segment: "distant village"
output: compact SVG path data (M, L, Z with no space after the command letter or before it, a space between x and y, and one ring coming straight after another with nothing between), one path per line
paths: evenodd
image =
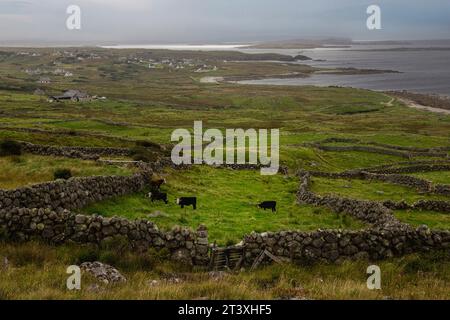
M22 72L31 77L38 84L44 86L33 91L35 95L43 96L47 96L45 87L63 79L77 78L76 70L73 65L87 61L93 61L103 59L112 59L120 64L137 65L149 70L167 69L176 71L185 69L191 72L198 73L206 73L220 70L216 65L211 65L199 59L177 58L170 58L166 57L160 58L155 58L148 55L131 54L126 56L115 56L109 53L102 53L83 51L72 51L61 49L57 49L48 55L52 58L52 62L22 69ZM77 89L69 89L58 95L48 96L47 99L50 102L68 101L77 102L97 100L103 100L107 97L92 95ZM19 57L42 57L43 53L30 51L19 51L14 54Z
M21 70L28 75L34 77L39 76L35 83L48 85L55 81L54 77L70 78L76 76L75 71L67 69L67 65L78 63L88 60L95 60L113 57L110 55L103 55L94 52L90 53L85 51L81 52L62 50L55 50L51 55L54 59L51 65L42 66L38 66L34 68L31 67ZM117 61L122 64L128 64L139 65L150 70L155 69L162 69L181 70L185 69L197 73L204 73L213 72L219 70L218 66L207 64L198 59L194 59L180 58L182 59L168 58L154 59L146 57L141 57L133 55L117 57ZM16 56L40 57L43 55L37 52L21 51L16 53Z
M181 59L165 58L158 60L153 59L149 58L149 59L134 57L120 57L119 62L130 64L138 64L146 66L150 69L160 69L167 68L176 70L189 69L193 70L197 73L218 71L218 67L214 65L208 65L196 59L187 59L183 58Z

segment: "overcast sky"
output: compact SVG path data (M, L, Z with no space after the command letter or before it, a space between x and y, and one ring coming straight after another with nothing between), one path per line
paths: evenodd
M35 0L0 0L0 41L55 42L62 41L73 42L160 43L185 43L202 42L213 43L295 39L319 37L345 37L360 40L399 39L439 39L450 38L450 0L284 0ZM382 30L370 31L366 28L366 9L371 4L378 4L382 11ZM68 16L65 11L69 5L78 5L81 9L81 30L67 30L65 22Z

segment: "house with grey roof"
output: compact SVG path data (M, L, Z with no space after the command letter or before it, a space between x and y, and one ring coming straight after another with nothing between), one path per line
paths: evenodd
M68 101L66 100L79 102L80 101L88 101L92 98L86 92L78 91L80 90L75 90L71 89L66 91L61 95L57 96L53 96L49 97L49 101L51 102L56 101Z

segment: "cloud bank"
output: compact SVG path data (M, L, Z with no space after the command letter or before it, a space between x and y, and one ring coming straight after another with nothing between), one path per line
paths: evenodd
M343 37L370 40L395 39L437 39L450 38L450 0L436 0L429 2L414 0L379 0L375 3L382 8L382 30L370 31L366 28L366 8L375 2L366 0L348 0L344 1L324 0L125 0L0 0L0 41L57 42L87 42L144 43L241 42L321 37ZM64 25L67 18L66 9L70 5L79 5L82 11L82 29L75 31L68 31Z

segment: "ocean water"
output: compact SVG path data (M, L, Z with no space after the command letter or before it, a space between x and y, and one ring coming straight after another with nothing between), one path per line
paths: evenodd
M248 84L291 85L345 86L375 90L407 90L412 92L438 94L450 96L450 44L448 40L441 43L436 42L431 43L421 42L406 44L387 45L383 44L377 45L362 44L344 48L322 48L301 50L297 49L256 49L246 48L246 44L206 45L125 45L111 46L107 48L137 48L183 50L234 50L249 53L276 53L295 56L301 54L311 57L314 61L303 61L298 63L327 68L349 68L395 70L402 73L391 73L364 75L343 75L321 74L314 75L308 78L272 79L242 81L239 83Z
M135 45L121 45L101 46L102 48L121 49L154 49L177 50L184 50L207 51L214 51L237 50L242 47L247 47L249 44L242 44L238 45L236 44L200 44L196 45L182 44L139 44Z
M407 90L412 92L437 94L450 96L450 46L446 47L441 46L415 47L410 46L403 50L404 46L373 46L362 45L349 48L316 49L296 51L296 54L303 54L311 57L315 61L303 62L316 67L333 68L337 67L348 68L394 70L402 73L391 73L364 75L343 75L321 74L314 75L308 78L276 79L269 79L240 82L247 84L293 85L344 86L376 90ZM292 54L291 50L278 50L279 53Z

